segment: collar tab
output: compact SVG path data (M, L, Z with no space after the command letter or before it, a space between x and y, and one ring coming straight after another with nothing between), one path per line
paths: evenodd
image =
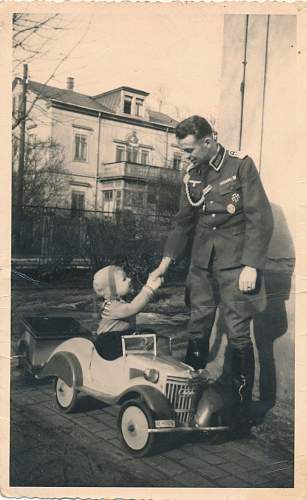
M218 144L218 150L215 156L209 161L209 165L215 169L213 170L219 171L221 167L225 157L226 151L224 147L222 145Z

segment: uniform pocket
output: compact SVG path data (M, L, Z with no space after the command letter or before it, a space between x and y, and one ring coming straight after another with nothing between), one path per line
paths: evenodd
M235 228L237 229L233 229L232 234L234 236L244 235L245 231L245 229L241 229Z

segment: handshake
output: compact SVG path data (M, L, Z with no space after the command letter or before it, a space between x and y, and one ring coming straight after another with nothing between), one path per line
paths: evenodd
M164 281L163 275L165 274L170 264L171 260L170 258L166 257L164 258L163 258L159 266L151 273L149 275L146 285L154 291L157 291L163 283Z

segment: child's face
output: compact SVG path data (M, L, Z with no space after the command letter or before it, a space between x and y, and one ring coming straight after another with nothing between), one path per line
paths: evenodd
M131 278L127 277L126 273L123 271L118 271L116 274L115 278L116 286L116 291L118 295L122 297L123 296L127 295L131 289Z

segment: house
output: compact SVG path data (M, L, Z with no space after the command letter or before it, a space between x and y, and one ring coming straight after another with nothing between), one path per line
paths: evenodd
M30 111L27 116L26 127L28 139L39 137L41 141L50 138L64 148L68 192L64 203L65 207L80 210L94 210L112 213L120 210L159 212L161 205L161 186L169 191L170 184L178 185L180 181L181 153L176 143L175 136L176 121L163 113L149 109L147 103L148 93L142 90L124 86L94 96L90 96L74 91L74 78L68 77L67 88L63 89L29 80L27 84L27 107ZM22 97L22 79L16 78L13 84L13 114L18 111Z

